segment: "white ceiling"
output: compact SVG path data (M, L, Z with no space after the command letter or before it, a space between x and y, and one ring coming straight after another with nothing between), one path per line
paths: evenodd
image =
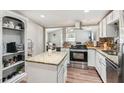
M90 12L86 13L82 10L17 10L19 11L15 11L17 12L24 15L29 18L36 22L37 23L46 27L54 27L69 26L73 26L75 23L75 21L81 21L83 25L93 25L98 23L109 11L110 10L90 10ZM45 18L41 18L40 15L45 15Z

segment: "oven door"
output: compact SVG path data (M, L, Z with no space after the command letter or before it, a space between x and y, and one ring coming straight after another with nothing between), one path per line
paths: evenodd
M87 62L87 56L88 54L87 50L80 50L82 51L78 50L71 50L70 53L70 61L74 61L83 62Z

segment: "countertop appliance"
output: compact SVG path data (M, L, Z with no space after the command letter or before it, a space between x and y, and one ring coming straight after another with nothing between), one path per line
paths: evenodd
M12 53L17 52L16 46L16 42L9 42L11 43L7 43L7 51L8 53Z
M106 73L107 83L118 83L118 79L119 71L119 66L114 63L110 60L106 58Z
M70 48L70 62L72 67L81 68L87 69L88 57L88 53L87 49L85 45L77 45Z

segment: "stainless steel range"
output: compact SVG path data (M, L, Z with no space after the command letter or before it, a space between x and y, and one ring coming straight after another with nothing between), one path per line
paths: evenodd
M72 67L81 68L87 69L88 57L88 51L85 45L75 45L77 46L72 46L70 49L70 62Z

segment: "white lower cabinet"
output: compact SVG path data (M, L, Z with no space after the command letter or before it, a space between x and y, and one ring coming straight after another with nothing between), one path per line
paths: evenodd
M99 56L100 55L96 50L96 61L95 65L96 69L98 72L99 73L100 73L100 69Z
M67 56L67 58L68 62L66 63L70 64L70 48L61 48L61 51L66 51L67 53L68 58Z
M106 83L106 62L105 61L101 61L101 77L104 83L105 81Z
M58 73L58 83L63 83L64 81L64 67L63 65Z
M96 66L95 64L96 69L98 72L100 76L104 83L105 81L106 83L106 64L105 57L101 54L98 52L96 52Z
M63 59L62 65L61 63L58 69L58 83L64 83L66 81L67 77L67 67L68 59L68 55L65 59L64 61Z
M106 83L106 63L105 58L102 54L97 51L93 49L88 49L88 66L92 66L95 67L100 76L104 83L105 81Z
M94 68L95 65L95 61L96 59L95 54L96 54L95 51L97 50L92 49L88 49L88 66L93 66Z

